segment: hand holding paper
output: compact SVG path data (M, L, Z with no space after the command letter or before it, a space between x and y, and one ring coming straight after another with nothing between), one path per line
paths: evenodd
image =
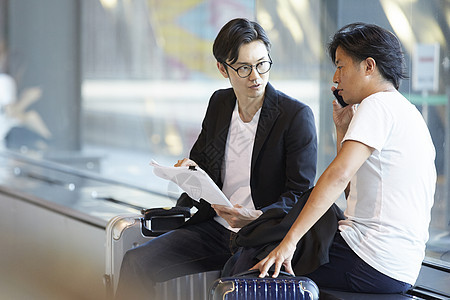
M219 216L223 218L231 227L236 228L241 228L245 226L256 219L264 213L260 210L249 209L242 206L242 205L237 204L233 207L224 206L218 205L212 205L213 208Z
M153 173L160 177L171 181L175 183L193 199L198 201L202 198L203 199L211 204L218 204L233 207L231 203L204 170L203 170L197 166L177 167L160 166L156 161L152 160L149 164L154 167Z

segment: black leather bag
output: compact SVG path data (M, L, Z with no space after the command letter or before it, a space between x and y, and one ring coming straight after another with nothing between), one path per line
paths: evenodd
M143 216L141 219L141 231L144 236L158 236L164 233L177 228L183 225L191 216L190 207L171 207L169 208L157 208L147 209L142 211Z

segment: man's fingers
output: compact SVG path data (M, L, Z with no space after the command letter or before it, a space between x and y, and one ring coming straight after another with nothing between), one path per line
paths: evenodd
M295 274L292 267L290 260L285 266L285 271L290 274L294 276L295 276Z
M231 214L232 208L230 208L224 205L223 205L214 204L210 206L217 212L215 213L226 214Z
M176 164L175 163L174 167L191 166L197 166L197 164L193 161L187 158L185 158L181 160L178 160Z
M174 166L175 167L179 167L187 165L185 164L190 160L187 158L183 158L185 159L179 160L177 162Z
M180 167L183 161L184 160L178 160L176 164L174 164L174 167Z
M262 278L266 277L268 275L268 271L273 264L272 259L267 259L262 265L259 269L260 269L260 273L259 277Z
M225 205L216 204L212 204L211 207L216 208L220 210L224 210L229 209L229 207Z
M278 275L279 275L282 264L283 263L281 263L277 261L275 263L275 268L274 272L272 276L274 278L278 277Z

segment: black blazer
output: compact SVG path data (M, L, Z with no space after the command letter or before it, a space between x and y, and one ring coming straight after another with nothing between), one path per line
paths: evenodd
M316 174L317 152L317 134L312 110L306 105L276 90L268 83L266 87L265 96L258 124L252 155L250 184L252 196L255 208L264 212L272 208L282 209L287 213L297 201L301 194L313 186ZM205 171L221 189L223 182L221 171L223 163L226 142L232 115L236 102L236 97L232 88L216 91L211 98L202 125L202 129L197 140L191 150L189 158L193 160ZM201 200L200 205L196 205L200 210L186 223L191 224L207 220L216 214L207 202ZM181 197L187 197L186 193Z
M229 275L235 274L246 271L270 254L271 251L276 248L291 228L307 201L312 191L312 188L302 194L294 206L287 215L280 210L273 209L265 213L260 217L242 228L233 239L233 243L235 247L243 247L241 255L229 271ZM333 242L335 235L338 231L338 221L345 218L343 213L337 205L333 204L322 216L304 235L297 244L292 260L292 264L294 272L297 276L301 276L311 273L320 266L329 262L329 249Z

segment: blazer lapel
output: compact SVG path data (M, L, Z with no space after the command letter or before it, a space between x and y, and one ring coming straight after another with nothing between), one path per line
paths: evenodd
M259 120L253 149L252 158L252 162L251 166L252 170L262 147L270 132L276 120L280 113L278 107L278 94L269 82L266 87L265 96Z
M236 97L232 89L230 89L232 95L228 95L221 102L219 106L219 112L217 115L216 129L214 134L215 146L218 153L217 161L218 165L214 167L218 172L216 175L218 179L218 185L221 189L223 182L222 174L221 174L223 159L224 159L226 143L228 135L232 115L236 102Z

